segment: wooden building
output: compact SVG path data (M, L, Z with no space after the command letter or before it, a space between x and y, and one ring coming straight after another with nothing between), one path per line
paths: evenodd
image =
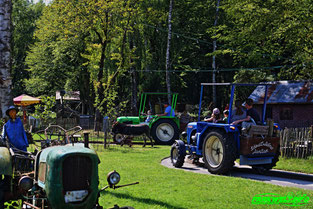
M308 127L313 125L313 81L281 81L269 87L267 97L268 95L267 109L266 118L271 118L281 126L281 128L288 127ZM262 105L264 101L264 94L265 96L264 86L258 86L249 97L254 100L254 106L258 111L261 116L262 112Z

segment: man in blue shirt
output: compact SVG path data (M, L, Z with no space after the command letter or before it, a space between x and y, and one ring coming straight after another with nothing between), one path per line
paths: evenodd
M28 143L26 133L24 129L23 124L20 118L16 118L16 114L19 110L13 106L10 106L6 113L9 117L10 118L8 122L3 126L2 136L2 140L6 141L6 136L11 147L16 148L20 150L27 151Z
M162 114L158 114L158 116L170 116L174 117L175 115L174 109L170 106L168 102L165 102L164 104L165 112Z

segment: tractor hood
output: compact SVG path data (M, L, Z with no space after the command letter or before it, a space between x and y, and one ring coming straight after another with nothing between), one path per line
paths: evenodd
M0 175L12 175L12 159L8 148L6 147L0 147Z
M80 209L89 208L97 202L99 180L98 175L98 169L99 159L97 155L93 150L83 147L83 144L69 144L64 146L56 146L47 148L42 151L36 164L39 166L38 171L38 186L44 189L50 204L53 209Z
M123 123L139 124L140 122L140 118L137 116L120 116L122 117L118 117L117 120L118 122Z

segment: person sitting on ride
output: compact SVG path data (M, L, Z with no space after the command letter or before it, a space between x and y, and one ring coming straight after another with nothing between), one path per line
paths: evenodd
M13 106L10 106L8 110L6 111L6 115L10 118L8 122L3 126L2 136L2 140L6 141L6 136L8 139L11 148L12 147L23 151L27 151L27 147L29 146L25 130L24 129L23 124L19 117L17 119L16 115L18 111L18 109Z
M152 116L152 112L153 111L149 110L147 112L147 117L145 121L145 123L149 123L153 118Z
M261 123L261 120L259 114L255 108L253 106L253 100L250 98L246 99L246 100L243 105L244 105L247 111L247 115L251 117L252 120L253 118L254 123L259 124Z
M230 110L226 109L223 111L224 118L221 120L225 123L228 123L229 111Z
M165 102L164 105L165 110L163 114L159 114L156 116L170 116L174 117L175 115L175 113L173 109L169 104L168 102Z
M232 110L231 119L230 123L233 125L236 125L245 121L249 121L251 118L249 115L248 117L246 111L242 106L242 101L240 100L236 100L235 103L235 108L236 109Z
M220 115L220 110L218 108L214 108L213 111L213 112L210 118L204 119L205 120L203 121L216 123L221 120Z

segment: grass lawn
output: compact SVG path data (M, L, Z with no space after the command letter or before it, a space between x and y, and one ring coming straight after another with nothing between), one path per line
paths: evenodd
M161 159L170 155L170 146L156 146L154 149L149 146L145 148L137 146L132 148L113 145L108 149L104 150L102 145L93 145L100 158L101 162L99 166L100 188L106 186L106 175L109 171L116 170L121 174L121 180L120 185L140 181L138 185L120 188L116 190L109 189L101 193L100 204L105 208L111 207L115 204L122 206L131 206L137 209L170 208L177 209L188 208L197 208L201 209L212 208L216 209L229 208L285 208L288 206L280 205L251 205L252 197L262 193L274 193L280 196L284 196L291 192L295 194L299 192L308 195L310 199L309 203L297 208L313 208L313 191L299 189L288 187L282 187L251 180L233 177L221 176L198 174L181 170L167 168L160 164Z
M313 174L313 157L306 159L288 158L284 158L280 157L276 167L273 168L276 169L291 171L306 173L310 173ZM103 133L101 131L99 137L96 137L95 132L91 131L90 130L91 135L89 140L91 141L95 140L96 141L104 141L103 137ZM35 140L39 140L41 139L38 134L36 134L33 136ZM142 140L139 140L135 138L134 142L142 142ZM167 151L163 157L164 157L169 155L169 151ZM113 140L108 138L108 142L112 142ZM29 151L33 151L33 148L30 148ZM45 138L44 134L41 134L42 137ZM37 143L38 147L41 144ZM58 137L54 136L54 139ZM236 161L239 163L239 160ZM100 147L101 145L97 146ZM82 132L81 135L83 135ZM168 149L170 149L169 146ZM149 139L148 142L149 144Z
M313 174L313 159L312 157L308 159L286 158L280 158L275 169L279 169L283 170L294 171L298 172L309 173Z

